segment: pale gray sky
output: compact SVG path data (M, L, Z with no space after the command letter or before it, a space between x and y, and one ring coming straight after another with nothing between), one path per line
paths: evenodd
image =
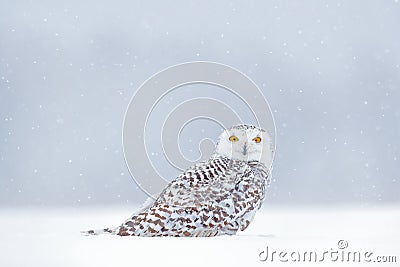
M400 201L400 177L400 34L400 2L392 1L266 1L257 3L238 1L176 1L172 2L124 1L0 1L0 204L42 205L63 204L67 205L112 204L143 201L146 195L137 189L126 168L122 147L122 125L124 113L135 90L150 76L168 66L194 60L210 60L230 65L242 71L257 83L269 101L275 117L277 129L277 153L268 200L272 203L299 203L354 202L367 205L382 202ZM205 87L200 91L185 87L160 101L159 114L167 114L177 104L194 96L210 96L241 105L236 99L214 88ZM184 154L196 159L196 146L185 140L207 137L216 138L220 129L206 121L196 121L183 132ZM156 165L164 172L170 172L162 157L155 152ZM159 133L158 125L154 122L154 133ZM159 149L156 141L151 149ZM177 174L171 171L171 178Z

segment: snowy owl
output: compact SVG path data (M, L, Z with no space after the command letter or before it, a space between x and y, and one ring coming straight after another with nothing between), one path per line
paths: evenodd
M234 235L239 230L243 231L247 228L253 219L256 212L261 206L265 196L265 190L270 181L269 175L274 153L271 138L268 132L255 126L245 125L238 125L225 130L220 136L214 153L209 160L201 162L188 169L173 180L168 185L156 198L134 214L120 226L96 230L83 231L82 233L88 235L94 235L106 233L122 236L180 236L187 237L227 235Z

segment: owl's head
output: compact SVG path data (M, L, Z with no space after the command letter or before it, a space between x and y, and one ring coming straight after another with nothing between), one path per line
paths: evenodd
M265 164L265 166L270 167L272 163L274 149L271 137L265 130L251 125L237 125L225 130L220 136L216 148L216 155L230 158L230 159L246 161L258 161Z

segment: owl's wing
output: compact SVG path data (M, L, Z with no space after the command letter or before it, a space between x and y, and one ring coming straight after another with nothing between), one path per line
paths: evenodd
M200 206L220 200L228 197L235 187L235 180L241 175L243 168L231 166L229 160L222 158L217 158L199 163L187 170L170 183L162 192L156 202L160 204L166 204L174 206L195 207Z

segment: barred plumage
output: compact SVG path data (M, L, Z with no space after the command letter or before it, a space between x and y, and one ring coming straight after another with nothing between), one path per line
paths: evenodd
M248 227L257 211L261 206L265 196L265 188L270 183L269 172L273 153L269 135L263 130L253 126L241 125L229 129L222 134L217 147L217 151L210 160L199 163L184 172L171 182L160 194L157 199L142 210L134 214L119 227L105 229L94 231L85 231L86 234L110 233L122 236L213 236L226 234L231 235ZM232 135L239 136L235 139L242 140L243 143L236 144L226 143L227 137ZM265 141L260 147L253 143L249 144L249 140L254 140L254 136L262 137ZM218 148L222 148L226 152L226 144L230 144L230 156L219 152ZM235 146L241 149L240 154L236 153Z

